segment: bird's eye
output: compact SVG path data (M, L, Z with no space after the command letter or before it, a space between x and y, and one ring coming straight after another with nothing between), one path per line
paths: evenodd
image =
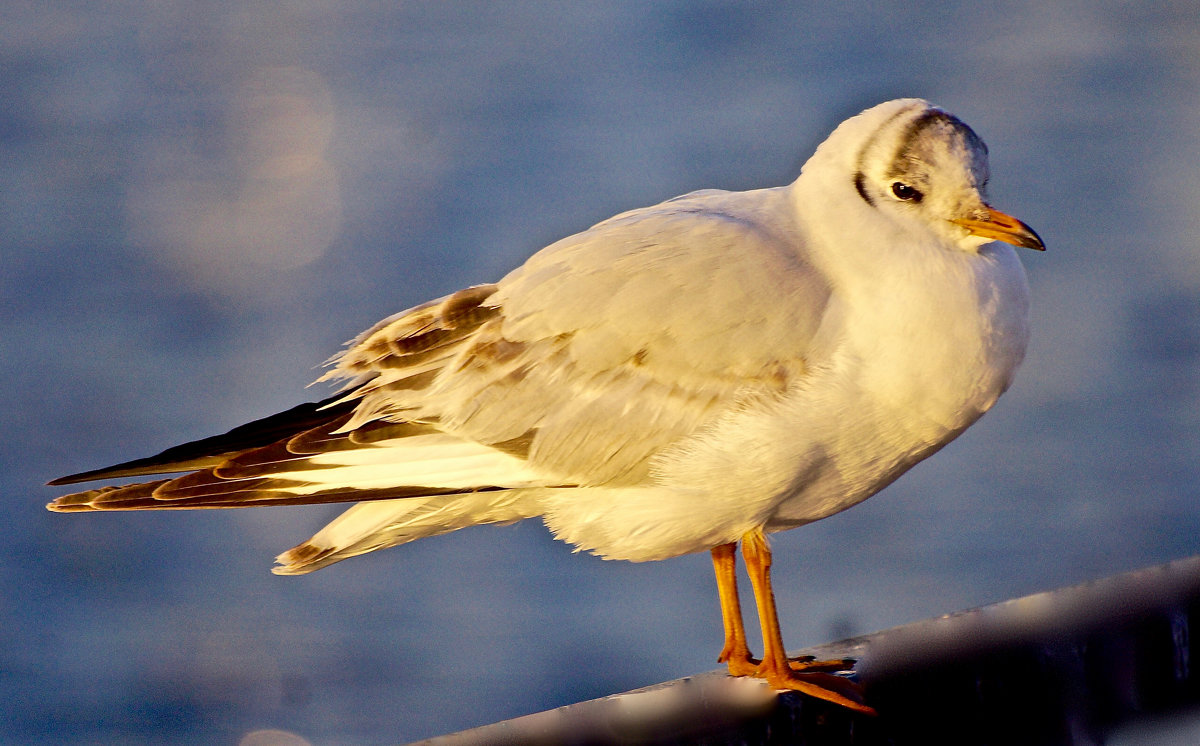
M911 186L902 182L897 181L892 184L891 188L894 195L900 200L914 202L919 202L923 196L922 192Z

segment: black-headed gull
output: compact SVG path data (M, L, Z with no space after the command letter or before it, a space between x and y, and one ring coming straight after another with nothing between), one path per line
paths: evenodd
M646 561L711 550L718 580L726 640L720 657L735 675L757 675L777 689L793 689L868 712L859 688L811 663L787 660L774 607L766 534L819 520L868 498L961 433L1007 390L1027 348L1029 299L1025 275L1012 247L1044 248L1033 229L986 204L987 148L967 124L920 99L881 103L839 125L788 186L743 192L701 191L621 214L547 247L495 284L472 287L390 317L354 340L326 377L346 382L341 393L154 456L56 480L52 484L186 471L183 476L66 495L48 506L56 511L216 508L339 502L358 502L308 541L278 556L277 574L303 574L355 555L474 525L541 517L557 538L607 558ZM747 648L736 589L734 549L740 540L755 592L766 647L761 662Z

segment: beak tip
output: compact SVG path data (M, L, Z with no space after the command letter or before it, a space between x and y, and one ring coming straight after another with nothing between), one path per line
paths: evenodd
M1028 226L1022 223L1023 227L1027 233L1022 237L1025 239L1022 243L1018 244L1023 247L1042 252L1046 251L1045 243L1038 233Z
M1023 222L1007 214L989 207L986 219L960 219L952 221L968 230L972 234L994 240L998 240L1020 247L1038 251L1046 251L1045 243L1033 229Z
M1031 230L1029 238L1018 245L1022 247L1041 252L1046 251L1046 247L1040 236Z

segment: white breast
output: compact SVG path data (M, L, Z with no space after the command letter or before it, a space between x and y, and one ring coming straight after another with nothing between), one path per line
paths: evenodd
M1009 246L987 246L978 254L947 254L939 266L924 265L916 282L912 274L876 285L870 296L846 289L833 312L838 329L822 331L834 340L828 357L781 400L766 400L746 406L664 459L660 473L664 482L703 495L700 501L736 501L751 519L775 531L820 519L870 497L918 462L949 442L991 407L1011 382L1028 340L1028 291L1023 271Z

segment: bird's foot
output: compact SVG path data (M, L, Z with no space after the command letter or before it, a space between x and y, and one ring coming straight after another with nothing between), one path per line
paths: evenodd
M787 668L771 666L765 660L757 669L754 675L767 681L768 685L777 690L788 690L797 691L865 714L876 715L876 711L865 703L865 693L860 685L849 679L818 670L795 670L789 660ZM843 663L840 661L810 661L807 663ZM846 668L839 665L836 671Z
M787 658L787 662L790 669L794 672L822 672L831 673L852 669L856 661L852 659L841 659L817 660L814 656L807 655ZM749 676L766 677L761 671L762 661L754 657L747 651L723 650L717 661L727 663L731 676Z
M788 664L793 672L825 672L830 673L851 670L856 662L856 659L840 659L818 660L813 656L807 656L788 657Z
M727 663L730 675L737 677L756 676L759 668L761 661L751 656L748 650L744 648L740 649L725 647L718 658L718 662Z
M864 703L864 692L861 686L847 678L834 675L830 672L851 669L855 661L851 659L817 660L812 656L802 656L786 659L786 667L773 665L752 657L748 651L723 651L718 661L727 663L731 675L763 678L773 689L798 691L813 697L834 703L855 711L873 715L877 712Z

